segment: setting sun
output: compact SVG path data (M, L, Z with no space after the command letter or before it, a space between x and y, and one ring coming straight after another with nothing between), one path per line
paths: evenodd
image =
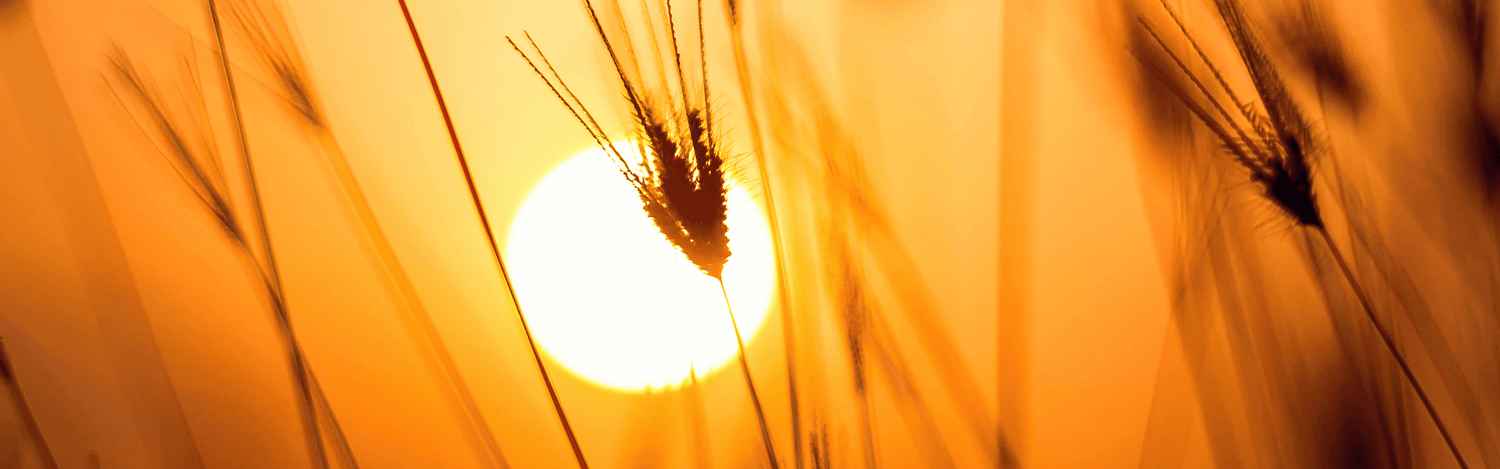
M598 148L583 151L555 168L529 193L511 225L505 250L515 290L537 342L549 355L575 374L607 387L631 391L681 384L694 370L701 376L725 366L735 356L736 343L717 281L700 271L670 244L646 216L632 187ZM769 231L761 211L744 188L734 184L728 194L728 226L732 254L724 269L724 280L742 332L748 342L763 321L773 293L774 268Z

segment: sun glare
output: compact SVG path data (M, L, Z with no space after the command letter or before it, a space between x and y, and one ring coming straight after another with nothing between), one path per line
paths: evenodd
M679 385L694 371L701 377L728 364L738 350L718 282L700 271L668 242L642 210L640 199L601 149L595 148L578 154L555 168L531 191L512 222L505 249L513 285L536 341L547 354L577 375L609 388L632 391ZM764 320L772 296L775 272L768 226L759 207L745 189L733 184L728 195L728 220L731 255L722 275L739 325L748 344Z

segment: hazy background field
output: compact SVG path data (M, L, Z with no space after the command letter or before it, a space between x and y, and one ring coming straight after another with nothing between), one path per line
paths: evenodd
M895 333L958 468L992 466L963 425L968 414L997 420L1027 468L1119 468L1139 463L1168 334L1170 305L1136 161L1141 141L1119 27L1127 23L1110 1L835 0L742 2L780 14L778 26L803 46L816 73L805 79L823 88L915 268L907 278L924 293L987 405L972 409L950 399L910 326L896 322ZM222 153L233 151L206 8L195 0L5 0L0 8L0 328L23 390L61 467L86 468L92 454L104 468L198 467L223 468L306 467L286 365L263 298L253 289L249 271L130 119L105 80L105 55L118 44L163 84L178 79L183 50L199 66ZM568 467L573 462L484 241L419 58L395 0L285 0L284 7L328 119L376 213L488 419L510 467ZM480 467L359 238L313 136L293 123L261 67L230 38L252 149L298 335L364 468ZM529 30L586 103L614 103L619 93L581 5L569 1L446 0L412 2L411 8L497 232L501 236L529 189L555 165L594 144L503 39ZM558 391L593 467L691 467L682 392L623 393L602 388L554 367ZM827 423L835 450L858 454L859 437L849 413L847 373L829 317L808 319L803 357L804 425ZM702 380L715 468L755 467L760 441L738 374L728 368ZM774 314L747 346L779 449L791 448L779 318ZM750 149L720 1L707 3L710 75L738 149ZM928 465L888 391L875 391L878 458L884 468ZM811 238L818 195L788 183L776 197L788 212L789 235ZM1196 437L1180 448L1187 461L1206 461L1204 442ZM623 109L599 104L606 129L622 126ZM803 312L829 314L815 295L796 297ZM803 244L788 255L816 258L816 246ZM810 277L794 275L795 289L817 289ZM763 28L772 17L755 13L750 24Z

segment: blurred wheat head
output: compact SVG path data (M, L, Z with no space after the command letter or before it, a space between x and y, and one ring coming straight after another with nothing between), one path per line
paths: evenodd
M1136 88L1146 135L1147 188L1156 181L1173 193L1173 209L1158 221L1172 225L1163 258L1173 272L1173 321L1182 349L1177 353L1194 385L1214 464L1229 467L1322 467L1354 464L1363 467L1424 467L1420 433L1431 427L1408 422L1409 396L1415 397L1446 448L1433 451L1462 468L1473 462L1466 454L1476 449L1485 468L1497 465L1495 443L1484 407L1493 400L1475 392L1441 324L1458 318L1434 310L1382 235L1369 202L1368 163L1333 152L1342 118L1368 119L1373 97L1321 6L1309 0L1287 9L1273 30L1234 0L1214 0L1209 18L1226 32L1238 64L1224 70L1215 65L1214 51L1167 2L1142 2L1140 9L1127 8L1131 62L1141 75ZM1162 399L1174 392L1160 378L1143 467L1156 467L1182 455L1166 441L1172 412ZM1279 252L1300 257L1307 273L1268 270ZM1282 239L1268 238L1255 229L1284 219L1294 223ZM1234 82L1252 84L1259 106L1235 95ZM1291 294L1286 279L1308 279L1313 289ZM1246 209L1245 201L1276 207L1272 217ZM1213 146L1194 140L1197 129L1205 129ZM1315 351L1309 344L1335 344L1333 353ZM1239 195L1246 186L1256 188L1254 197ZM1170 373L1169 355L1164 355L1162 373ZM1398 340L1409 333L1419 339L1413 343ZM1267 47L1267 31L1280 46ZM1310 122L1319 122L1327 130L1313 131ZM1347 250L1335 240L1347 235ZM1307 372L1312 367L1326 367L1321 374ZM1311 92L1292 93L1294 85Z
M252 270L272 310L287 356L298 398L297 402L309 456L316 467L327 467L327 456L322 435L326 432L347 467L356 467L341 428L315 378L292 327L272 245L265 230L265 222L247 153L241 159L251 192L250 200L256 220L252 227L259 228L260 239L255 240L236 211L230 182L218 152L218 143L213 135L196 62L186 53L182 60L183 76L176 88L178 96L175 100L168 100L152 77L139 70L123 50L118 48L109 56L110 70L108 78L116 97L131 111L132 121L148 136L160 155L166 159L203 207L212 214L217 224ZM174 109L180 109L188 117L180 118ZM258 240L263 249L259 253L254 247Z
M246 233L235 215L229 193L229 186L208 121L200 77L195 62L185 56L182 60L184 79L177 86L179 108L185 111L187 119L179 119L153 78L139 70L123 50L118 48L109 55L110 78L117 97L124 103L127 98L142 115L134 119L141 130L151 136L152 142L193 194L214 217L218 224L237 244L249 244Z
M268 0L229 0L230 15L237 30L248 43L256 59L271 75L282 99L301 119L304 123L316 129L326 131L327 122L318 102L305 61L296 45L284 13L276 2Z
M1005 431L991 411L999 404L983 392L947 328L941 322L933 294L905 242L900 237L880 189L870 177L864 145L826 80L826 67L814 60L806 40L790 29L774 1L737 5L732 27L746 27L745 87L758 97L748 106L764 133L761 154L770 167L769 178L799 203L782 203L790 223L800 223L804 229L787 234L788 251L804 253L789 258L789 264L804 266L805 283L794 283L793 290L804 290L805 302L818 302L818 307L805 306L798 349L838 356L843 360L820 360L804 354L797 365L812 379L806 410L818 424L806 435L813 448L813 467L877 467L891 432L899 432L916 446L922 467L960 467L970 464L1009 468L1021 465L1015 434ZM844 448L827 446L829 429L850 434L856 447ZM877 416L885 408L893 408L904 426ZM837 349L822 351L824 333L833 336L826 347ZM962 410L956 415L941 414L945 407ZM849 379L828 380L835 371ZM827 331L818 321L836 325Z

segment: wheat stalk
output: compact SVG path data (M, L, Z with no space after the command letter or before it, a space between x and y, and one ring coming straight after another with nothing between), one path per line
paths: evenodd
M269 10L247 0L232 3L231 12L236 25L253 47L259 58L272 70L277 84L283 86L284 97L307 119L326 132L326 126L316 106L310 83L304 72L301 59L291 42L280 10L273 4ZM223 28L219 18L216 0L208 0L215 37L234 121L245 171L251 183L253 212L256 218L261 244L265 246L275 288L280 292L283 287L271 253L268 228L260 201L251 160L242 112L228 60L227 45L223 38ZM358 465L344 432L315 376L309 374L308 379L315 401L313 412L325 419L329 434L342 466L357 469ZM322 441L318 440L321 458L327 459L321 449Z
M304 64L295 47L280 11L273 4L269 10L248 2L240 2L234 12L238 26L254 48L260 61L273 75L282 92L282 97L303 124L316 135L339 183L378 260L377 267L381 269L399 304L413 341L436 381L442 384L446 399L464 426L465 434L479 459L490 467L507 468L504 456L452 354L446 346L383 229L376 219L371 206L330 128L319 105Z
M484 228L490 248L510 297L516 306L516 311L531 352L576 460L580 468L587 469L587 462L549 376L513 288L489 220L459 141L444 99L422 42L408 8L404 0L398 0L412 37L421 59L462 171L474 206ZM494 451L498 454L498 447Z
M878 468L875 451L872 416L868 388L867 353L867 338L870 320L862 276L857 270L848 241L841 230L835 229L826 235L829 239L824 249L831 251L835 261L829 263L829 277L838 280L839 321L844 330L845 343L849 355L858 407L860 428L866 469Z
M830 213L847 218L844 234L862 240L863 254L871 255L871 272L880 276L893 290L894 296L931 363L948 398L959 408L969 410L961 416L969 432L996 467L1011 467L1017 463L1010 441L997 422L987 417L984 394L936 313L930 291L926 288L911 254L896 235L894 226L863 170L857 144L837 118L837 112L827 99L827 92L817 85L811 59L779 23L774 9L768 7L758 11L767 17L762 46L765 50L765 70L768 76L763 97L769 124L764 127L772 141L787 153L789 163L799 163L791 171L810 176L818 196L827 202ZM866 333L866 358L876 358L875 347L884 346L867 332L876 328L872 322ZM924 410L917 404L901 399L902 411L918 417ZM942 458L942 449L933 445L931 455ZM868 305L871 321L876 321L873 302ZM871 360L871 365L884 366L885 362ZM893 342L888 356L896 356ZM819 222L824 226L838 224Z
M312 374L291 324L275 263L274 250L269 242L264 216L256 215L265 251L265 266L256 256L245 228L237 219L227 192L227 184L213 146L200 126L197 144L206 155L201 155L184 130L184 126L173 117L152 80L140 74L123 51L116 49L111 56L112 87L118 99L122 90L141 106L157 138L151 140L199 201L212 215L257 276L273 312L277 327L285 346L297 393L297 402L309 455L315 467L327 468L327 458L320 437L315 399L322 396L313 384ZM247 171L248 182L252 189L253 203L259 207L259 194L253 171ZM145 132L140 118L131 113L136 123ZM248 152L244 162L249 170ZM196 92L196 79L195 75L192 79ZM197 102L202 105L201 93Z
M738 78L759 179L772 240L774 259L777 268L778 294L783 334L783 343L788 383L789 408L791 420L793 441L793 461L797 469L804 468L801 420L796 368L797 350L796 332L784 241L781 231L767 159L769 155L765 150L765 145L756 108L755 93L749 77L749 66L745 51L742 29L742 18L737 0L724 0L730 27L730 34Z
M870 373L874 370L881 372L890 390L896 398L892 400L907 425L908 432L926 456L928 467L947 468L956 467L952 455L941 439L936 420L917 388L913 373L901 354L895 337L881 311L863 271L863 266L854 255L855 240L849 238L848 221L826 212L821 218L829 220L828 227L822 234L824 238L823 251L833 258L827 264L828 276L837 295L835 307L841 313L837 319L843 329L850 359L863 442L865 466L871 469L879 467L873 430L874 424L869 402ZM832 213L844 213L850 210L834 206Z
M700 83L690 83L685 75L670 0L663 2L664 16L669 36L670 52L681 100L680 107L672 101L670 89L659 89L653 97L628 73L591 2L583 0L589 17L609 56L624 90L637 139L640 161L629 160L609 139L606 132L566 84L528 34L527 38L540 60L551 73L552 79L508 36L508 41L611 159L621 173L635 188L645 213L667 240L703 273L718 281L737 341L738 359L757 418L769 463L773 469L779 466L763 407L748 365L744 344L722 276L723 268L731 254L727 232L727 186L723 137L714 132L714 117L708 102L711 93L705 72ZM703 8L701 0L697 4L700 66L707 59L702 38ZM689 88L700 87L702 95L696 103L689 95Z
M1144 57L1145 51L1132 51L1146 68L1158 77L1175 96L1212 132L1239 165L1248 171L1251 182L1260 188L1263 196L1299 226L1318 232L1375 330L1424 407L1459 466L1469 468L1453 437L1403 355L1375 313L1372 305L1327 229L1316 202L1309 159L1320 151L1313 140L1311 128L1292 99L1269 57L1256 40L1237 2L1233 0L1216 0L1215 5L1251 78L1261 105L1258 110L1253 102L1242 102L1192 37L1174 10L1163 0L1162 4L1197 56L1209 69L1214 80L1227 96L1238 115L1231 114L1209 89L1165 42L1145 18L1137 19L1154 41L1215 112L1210 113L1183 84L1172 78L1167 66Z

